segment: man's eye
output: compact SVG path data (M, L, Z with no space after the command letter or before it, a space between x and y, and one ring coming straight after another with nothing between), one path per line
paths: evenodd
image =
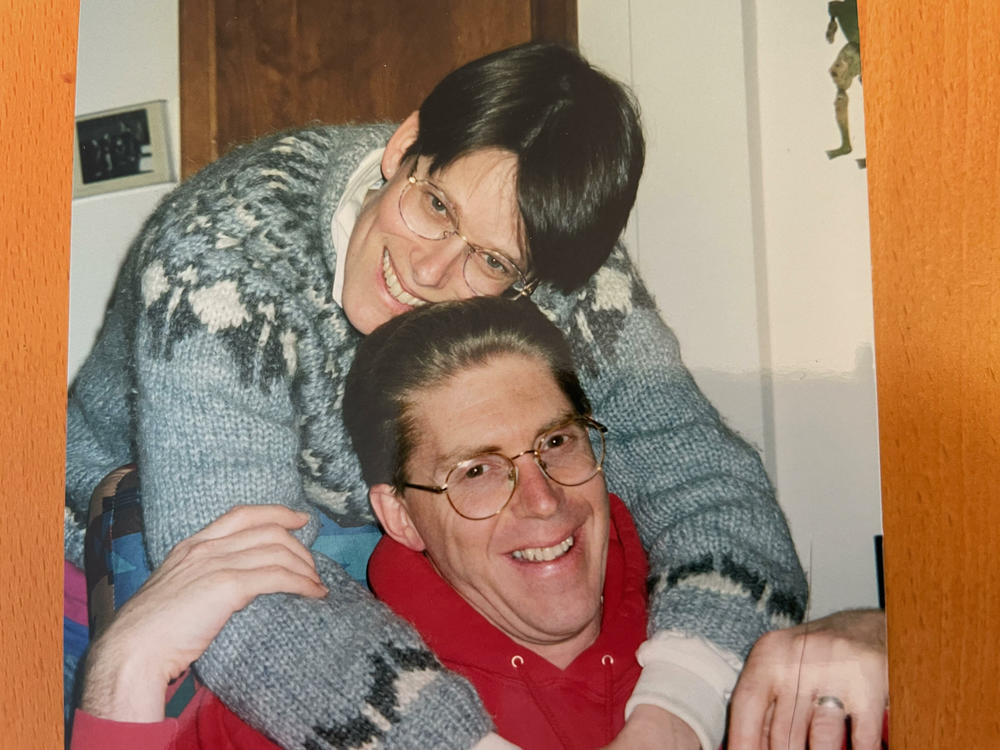
M551 450L566 447L572 439L567 433L556 433L548 436L544 441L543 450Z
M480 478L486 474L489 471L490 467L485 464L477 464L467 468L463 477L465 479L475 479Z

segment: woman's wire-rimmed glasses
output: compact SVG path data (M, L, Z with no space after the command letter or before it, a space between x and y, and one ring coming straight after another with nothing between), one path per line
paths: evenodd
M429 180L414 177L417 166L415 162L399 196L399 213L405 225L418 236L431 240L442 240L455 234L466 243L467 251L463 266L463 277L468 287L476 296L498 296L505 293L513 297L530 296L537 285L537 280L530 279L511 259L498 250L481 247L470 242L459 228L457 212L445 192Z
M517 486L518 470L514 461L524 455L531 454L535 462L546 477L562 486L577 486L585 483L602 471L607 428L588 416L579 416L544 433L536 441L533 447L509 457L496 453L484 453L458 462L446 475L444 484L440 486L404 483L403 487L445 495L454 511L468 520L483 520L497 515L507 506Z

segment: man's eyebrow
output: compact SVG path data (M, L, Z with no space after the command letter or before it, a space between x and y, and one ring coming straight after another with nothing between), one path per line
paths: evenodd
M435 471L449 471L460 462L487 453L494 453L505 455L499 445L493 444L483 444L473 447L460 447L435 457L433 464ZM554 428L563 425L579 416L575 410L568 408L539 427L536 432L531 446L525 448L531 448L540 437Z

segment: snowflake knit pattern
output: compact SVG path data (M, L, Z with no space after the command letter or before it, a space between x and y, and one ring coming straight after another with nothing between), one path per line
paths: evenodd
M340 416L343 385L359 336L331 296L336 259L330 226L343 187L363 156L386 143L393 125L319 127L269 136L232 152L168 194L140 232L120 272L100 336L71 389L68 408L66 555L82 560L82 522L91 491L109 470L131 461L139 463L148 556L155 567L173 546L237 504L278 502L299 510L323 511L345 526L371 521L367 492ZM532 299L569 337L595 415L610 428L606 471L610 488L628 503L651 561L650 631L671 630L700 636L742 659L761 633L802 619L806 584L780 510L756 453L725 426L684 369L676 340L661 318L621 247L580 291L565 295L543 284ZM468 682L442 669L414 632L329 561L317 556L317 565L332 594L320 601L281 595L261 597L231 620L196 666L205 683L236 712L288 748L471 747L492 725ZM310 545L319 525L315 517L298 535Z

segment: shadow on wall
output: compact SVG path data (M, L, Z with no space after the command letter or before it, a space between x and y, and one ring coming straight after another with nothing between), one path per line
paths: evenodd
M790 526L801 559L813 586L812 615L817 617L839 608L878 605L873 536L881 532L881 505L874 359L870 345L857 348L853 370L846 373L800 370L776 372L763 377L758 373L733 374L714 371L694 371L695 378L711 400L735 418L731 404L742 404L748 415L754 408L763 411L763 444L757 444ZM742 421L731 417L732 426Z

